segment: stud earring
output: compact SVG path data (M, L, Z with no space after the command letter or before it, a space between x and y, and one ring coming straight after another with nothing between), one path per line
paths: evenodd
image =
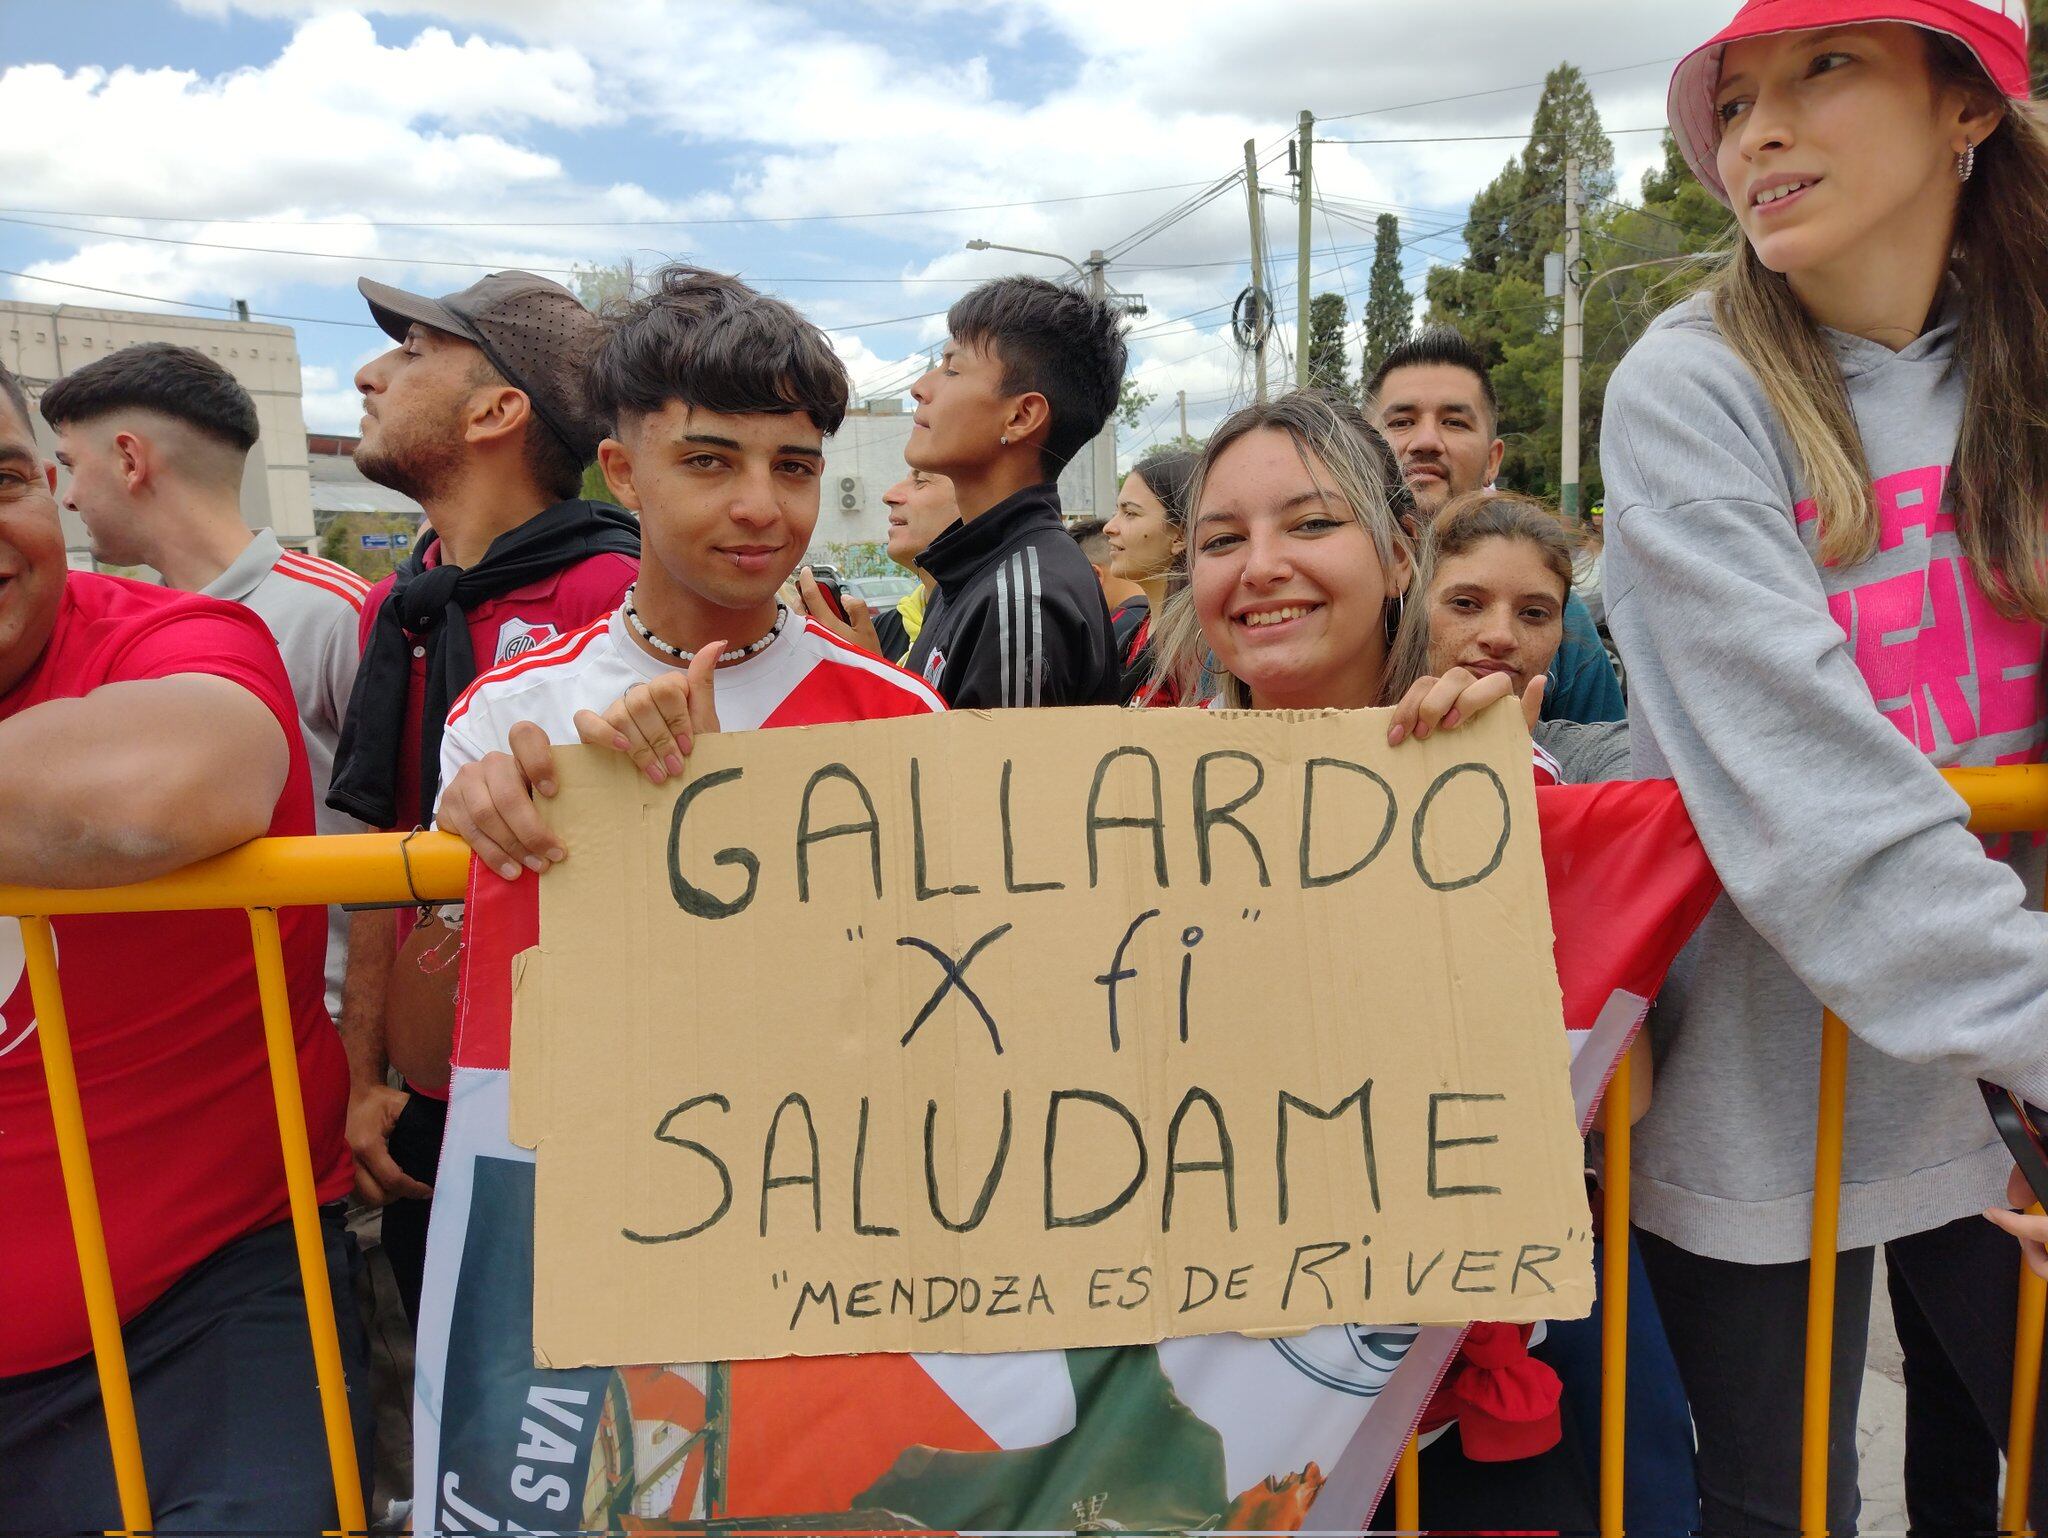
M1002 434L999 440L1001 444L1007 446L1010 441L1007 434Z
M1966 149L1956 156L1956 165L1959 182L1966 183L1970 180L1974 172L1976 153L1976 146L1974 142L1966 141Z

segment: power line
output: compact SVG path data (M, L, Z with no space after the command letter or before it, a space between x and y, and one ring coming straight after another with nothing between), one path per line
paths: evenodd
M798 214L666 219L583 220L459 220L403 221L363 219L314 220L184 215L105 214L70 210L23 208L12 212L68 218L128 219L140 222L204 223L299 227L442 228L609 228L727 226L813 222L840 222L1035 207L1206 187L1208 182L1193 181L1101 192L987 203L830 214Z
M1691 236L1696 233L1688 227L1667 217L1608 195L1593 194L1594 200L1646 218Z
M1359 146L1510 141L1525 141L1532 136L1527 131L1519 133L1433 136L1369 139L1320 138L1314 141L1319 144ZM1667 124L1651 127L1614 129L1602 129L1604 135L1663 133L1668 131Z
M1480 98L1545 86L1547 79L1412 102L1361 110L1348 113L1323 115L1318 118L1319 122L1331 122ZM1629 65L1579 72L1582 78L1592 78L1677 62L1682 56L1670 56Z
M1240 169L1207 186L1203 192L1184 200L1178 205L1105 250L1105 260L1114 261L1179 222L1189 217L1242 182L1244 174Z
M45 222L0 214L0 223L94 235L112 241L139 241L191 248L387 265L458 267L492 272L518 266L520 270L563 276L577 276L577 267L530 267L508 260L488 262L406 256L388 256L282 248L257 247ZM766 285L803 284L855 284L870 285L925 284L969 285L983 280L972 277L880 276L763 276L749 276L751 283Z
M138 300L151 303L239 314L235 307L96 286L0 268L0 275L71 289ZM827 334L837 334L917 321L944 315L947 311L942 310L818 328ZM250 317L304 324L317 324L382 330L372 322L281 314L251 310Z
M59 287L144 301L154 303L238 314L234 306L168 298L50 278L23 272L0 269L0 275ZM250 317L304 324L317 324L380 330L373 322L353 321L316 317L278 314L271 312L249 311Z

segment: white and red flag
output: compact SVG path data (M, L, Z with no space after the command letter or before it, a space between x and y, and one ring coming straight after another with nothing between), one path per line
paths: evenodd
M512 957L538 940L536 882L473 874L450 1110L438 1181L418 1347L415 1524L417 1532L634 1531L717 1518L790 1531L1357 1530L1365 1525L1463 1334L1455 1327L1327 1327L1280 1340L1217 1334L1145 1346L986 1355L870 1355L550 1371L532 1366L533 1155L507 1137ZM1583 1131L1665 972L1720 890L1672 784L1645 782L1537 789L1576 1106ZM607 1279L594 1268L588 1286L601 1296Z

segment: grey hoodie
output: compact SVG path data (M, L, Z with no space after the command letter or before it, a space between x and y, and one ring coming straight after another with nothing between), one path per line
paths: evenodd
M1934 767L2039 760L2044 739L2043 626L1999 619L1970 577L1942 493L1963 407L1953 324L1942 322L1901 351L1831 332L1874 476L1883 526L1880 553L1855 568L1822 568L1796 455L1754 377L1721 338L1702 298L1662 315L1611 377L1601 444L1607 495L1606 595L1611 629L1629 670L1633 774L1675 779L1726 891L1673 972L1650 1020L1658 1073L1652 1108L1635 1133L1635 1221L1697 1254L1746 1263L1788 1262L1808 1255L1822 999L1851 1029L1840 1245L1849 1249L1924 1230L2001 1200L2008 1165L1973 1083L1980 1075L2048 1103L2048 919L2039 914L2042 850L2034 838L2000 841L1989 859Z

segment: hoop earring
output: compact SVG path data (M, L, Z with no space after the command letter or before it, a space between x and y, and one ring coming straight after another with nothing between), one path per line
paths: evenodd
M1966 183L1970 180L1974 173L1976 154L1976 143L1966 140L1966 149L1956 156L1956 166L1959 182Z
M1383 621L1386 641L1390 646L1395 642L1405 613L1406 593L1405 589L1387 601L1383 611Z

